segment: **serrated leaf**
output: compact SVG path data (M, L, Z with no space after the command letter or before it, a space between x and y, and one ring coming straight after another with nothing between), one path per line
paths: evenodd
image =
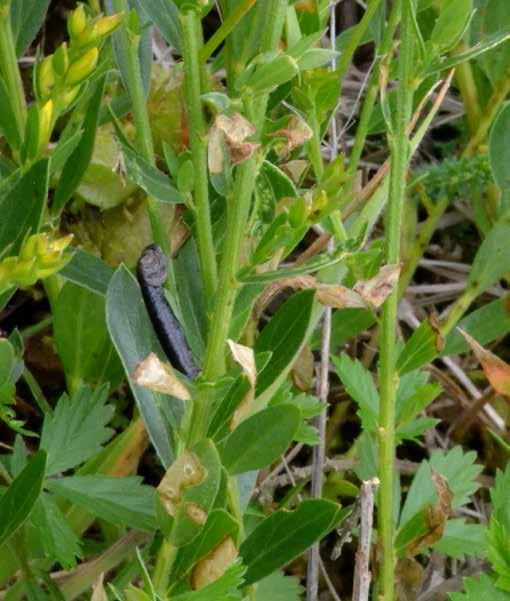
M301 596L304 590L297 577L284 575L281 571L276 571L257 583L256 594L255 601L301 601Z
M26 520L30 515L40 494L45 473L46 463L46 453L40 450L32 457L26 466L16 478L12 482L0 499L0 546L9 539Z
M63 513L50 495L43 492L37 503L32 514L31 520L33 524L37 529L47 556L58 563L64 568L73 568L76 564L76 558L82 557L80 540L67 521Z
M423 461L413 479L401 514L399 528L401 528L417 514L436 501L436 494L432 482L432 469L445 478L453 495L451 506L454 509L469 502L469 498L479 487L476 479L483 468L475 463L476 457L476 452L463 453L462 448L458 446L445 453L438 450L433 453L429 461Z
M436 327L428 320L424 320L413 333L398 356L397 363L397 369L401 375L408 373L432 361L442 349L443 342Z
M490 494L493 507L493 515L510 533L510 504L507 502L510 497L510 462L503 471L497 469L494 486L490 489Z
M452 593L450 596L450 601L483 601L487 600L494 601L509 601L509 595L505 592L497 588L493 579L489 575L481 573L479 579L473 578L465 578L464 581L465 593Z
M357 359L351 359L345 352L339 357L333 357L332 360L338 375L346 390L351 397L357 404L359 409L358 414L362 422L364 429L368 431L375 431L378 425L379 413L379 395L375 386L372 376Z
M500 524L496 519L492 518L487 533L487 551L488 557L497 576L496 586L510 593L510 532L506 529L504 525Z
M461 560L467 556L482 557L485 555L485 528L480 524L467 523L462 519L453 519L448 521L445 530L441 539L433 548L434 551L441 553L446 556Z
M152 530L156 529L155 512L155 488L143 485L140 477L126 477L120 478L95 475L85 475L46 480L45 486L53 493L85 509L97 517L112 523L122 525L141 530Z
M114 407L106 404L108 397L108 386L103 386L94 391L87 387L82 387L73 395L69 398L66 394L62 395L53 413L46 414L41 433L41 448L47 452L47 474L51 475L65 471L79 465L100 452L104 443L111 438L114 431L106 427L113 415Z
M283 566L306 550L314 542L321 539L336 525L336 521L340 518L338 505L327 500L304 500L294 511L278 510L258 525L242 544L240 548L240 555L247 568L246 577L246 585L256 582L267 576L275 570Z

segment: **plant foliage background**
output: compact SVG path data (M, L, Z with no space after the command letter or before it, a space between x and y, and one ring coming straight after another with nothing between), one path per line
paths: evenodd
M510 481L508 428L510 388L508 357L510 245L510 14L506 0L341 0L124 0L56 1L0 0L0 597L5 600L92 599L203 601L295 601L299 599L510 600ZM200 374L195 380L171 367L159 330L149 316L135 272L142 249L155 242L168 263L161 304L172 308ZM170 344L177 344L178 328L172 326Z

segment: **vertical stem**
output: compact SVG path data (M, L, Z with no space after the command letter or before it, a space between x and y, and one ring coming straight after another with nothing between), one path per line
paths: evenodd
M155 591L161 599L166 600L167 598L167 590L169 585L171 572L177 553L177 548L173 547L171 543L166 539L164 539L159 550L153 575L153 580Z
M10 21L10 2L4 2L0 8L0 69L4 79L10 98L17 126L20 132L21 139L24 135L27 109L23 86L17 62L17 59Z
M468 60L456 66L455 77L461 96L470 130L471 134L476 131L481 115L480 103L471 65ZM467 50L466 42L461 42L454 51L453 54L461 54Z
M379 533L382 550L382 562L380 578L380 588L383 601L394 601L394 591L395 550L394 545L393 500L395 449L395 405L398 376L395 369L395 361L398 297L398 291L396 287L384 304L382 313L380 343L380 383L381 403L379 433L379 467L381 484L379 502ZM406 175L410 147L406 129L412 115L413 84L412 80L413 60L413 36L411 4L408 0L399 0L401 15L401 39L398 70L397 106L395 116L394 131L389 133L389 140L391 151L391 164L389 202L386 218L386 260L388 264L398 263L400 259L400 234L403 204L405 199Z
M147 161L154 165L154 152L151 132L138 54L139 38L127 29L125 24L118 34L125 62L128 93L131 101L136 130L136 142L138 150ZM155 242L160 246L166 256L170 257L170 248L166 231L158 203L153 197L147 197L147 210ZM118 12L129 13L129 7L126 0L113 0L113 9ZM171 273L171 265L169 265L169 276Z
M208 342L204 371L204 375L207 380L214 380L224 372L224 351L237 287L236 274L240 266L240 257L258 165L258 157L254 154L237 169L232 195L228 200L226 234L219 276L219 283ZM268 52L278 47L288 2L280 0L271 0L266 16L266 24L261 41L260 52ZM249 116L259 133L266 111L268 95L264 94L253 100L253 114Z
M215 293L217 286L217 273L216 254L213 241L210 213L207 166L207 137L206 126L201 101L201 68L200 53L202 41L201 23L199 14L192 9L180 14L183 40L183 53L185 77L185 89L188 119L188 125L195 181L194 194L198 249L206 298L211 299Z
M355 175L365 142L368 131L370 120L376 100L378 91L379 69L382 59L390 50L394 34L400 19L400 11L397 3L395 2L392 7L380 46L377 53L379 57L373 67L370 75L367 92L364 100L359 122L356 132L353 146L349 160L348 172L351 180Z

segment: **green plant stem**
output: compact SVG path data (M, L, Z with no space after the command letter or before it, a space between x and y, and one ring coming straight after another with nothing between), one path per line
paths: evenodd
M24 136L27 112L26 101L20 72L18 67L14 41L12 33L10 18L10 2L6 2L0 8L0 69L8 92L17 126L19 130L21 138Z
M241 20L250 10L254 5L257 0L241 0L238 4L228 16L221 25L209 39L205 45L201 48L199 56L201 61L205 62L234 29Z
M395 368L398 295L396 288L383 305L379 346L380 350L380 384L381 402L379 432L379 470L381 483L379 500L378 529L382 551L382 562L380 578L380 589L383 601L394 601L395 559L393 513L394 468L395 458L395 407L398 376ZM400 262L400 242L403 206L405 199L406 173L410 152L410 145L406 129L412 115L413 85L412 81L413 67L413 30L410 2L399 0L401 15L401 41L398 68L397 109L395 113L394 130L389 136L391 155L391 163L389 201L386 217L386 262L392 265Z
M460 92L470 131L474 133L477 129L481 116L481 111L479 99L471 65L468 60L456 66L455 77ZM461 54L468 49L467 45L462 41L454 51L453 54Z
M399 279L399 298L402 297L415 272L419 262L428 246L439 222L450 201L448 197L443 197L433 205L432 209L427 218L421 225L420 231L405 263L404 268Z
M167 599L167 593L172 567L177 554L177 550L166 538L162 543L159 551L153 575L153 581L156 593L164 600Z
M345 74L354 54L360 43L376 11L381 3L381 0L372 0L368 4L363 16L359 22L350 38L346 48L339 59L336 71L341 78Z
M202 39L201 21L198 13L192 9L180 14L183 43L183 52L185 79L185 90L191 151L194 170L194 195L198 249L206 299L211 299L216 292L217 284L217 271L216 254L213 240L209 201L207 155L207 134L201 99L201 67L200 54Z
M510 92L510 68L508 68L502 78L498 81L490 98L478 122L478 125L465 150L462 156L474 156L478 150L479 146L484 142L491 126L503 103Z
M131 101L136 130L136 145L138 150L144 158L152 164L155 164L152 137L146 103L138 52L139 44L139 36L135 35L128 31L126 23L118 33L125 62L128 93ZM170 258L170 247L160 208L156 200L149 196L147 200L147 209L154 240L161 248L166 256ZM113 7L115 11L129 13L129 8L127 0L113 0ZM173 279L173 272L171 268L171 261L169 261L169 277Z
M225 367L224 353L237 287L236 274L239 269L241 252L258 166L258 155L253 155L239 167L236 174L233 191L229 199L225 242L220 271L218 292L207 347L204 374L205 380L212 381L223 374ZM280 0L271 0L266 17L266 26L264 30L260 51L268 52L277 48L280 38L288 2ZM269 96L265 93L255 100L251 118L257 131L260 132Z
M381 63L386 54L390 51L396 29L400 20L400 12L398 3L393 3L392 7L378 52L379 57L372 68L363 105L360 116L360 120L357 127L352 150L349 159L348 173L351 181L356 173L358 166L368 133L371 117L377 97Z
M443 339L450 333L463 316L477 296L478 296L479 292L478 288L474 286L469 286L464 291L457 299L452 306L445 319L440 325L439 330L440 334Z

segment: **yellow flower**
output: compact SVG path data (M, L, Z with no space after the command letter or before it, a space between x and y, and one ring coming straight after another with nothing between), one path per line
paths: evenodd
M69 16L67 25L69 34L71 38L75 37L81 34L84 30L87 24L87 17L84 6L83 4L80 4Z
M87 52L70 66L66 78L66 84L70 86L76 85L88 77L93 71L97 65L99 54L98 48L94 47Z

